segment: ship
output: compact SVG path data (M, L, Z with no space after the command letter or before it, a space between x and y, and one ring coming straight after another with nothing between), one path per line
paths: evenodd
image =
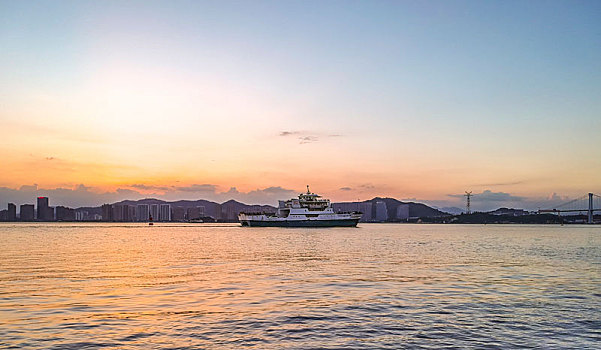
M309 186L307 186L307 192L299 194L298 198L294 198L286 201L280 200L276 213L247 213L243 212L239 213L238 218L242 226L257 227L355 227L362 216L362 212L334 212L329 199L325 199L309 190Z

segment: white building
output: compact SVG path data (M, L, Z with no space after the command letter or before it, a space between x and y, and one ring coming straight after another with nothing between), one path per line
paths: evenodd
M397 207L396 218L396 219L401 220L408 220L409 218L409 205L407 204L402 204Z
M171 208L170 204L161 204L160 206L159 221L171 221Z
M385 221L388 219L387 206L385 202L381 201L377 201L375 204L375 220L380 222Z
M150 207L150 214L154 222L159 220L159 210L160 212L159 205L157 204L151 204Z
M86 211L76 211L75 214L75 220L78 221L83 221L87 218L88 214L88 212Z
M148 204L138 204L137 207L137 211L136 215L137 221L143 221L141 222L148 221L149 217L149 208Z

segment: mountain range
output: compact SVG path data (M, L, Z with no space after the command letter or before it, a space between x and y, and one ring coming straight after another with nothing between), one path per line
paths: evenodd
M185 209L196 207L204 207L204 217L210 217L218 221L227 222L237 222L238 214L243 211L248 212L265 212L272 213L276 212L277 208L269 205L251 205L242 203L234 200L230 200L223 203L219 203L201 199L197 200L188 200L168 201L152 198L137 200L125 200L117 202L112 205L130 205L135 206L141 204L170 204L172 209L177 207L181 207ZM372 204L367 207L374 210L374 215L368 215L366 220L361 221L399 221L397 213L399 206L404 205L408 211L408 216L413 218L436 217L448 216L450 214L421 203L409 202L402 202L393 198L385 198L377 197L370 200L359 202L333 203L334 208L343 204L349 206L364 207L366 206L361 204ZM386 213L386 218L380 217L376 220L375 209L378 202L385 203ZM80 207L75 211L86 211L91 214L102 214L101 207Z

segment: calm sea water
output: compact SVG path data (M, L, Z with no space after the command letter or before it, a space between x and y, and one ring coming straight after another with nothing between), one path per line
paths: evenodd
M39 224L0 224L0 348L76 349L105 347L178 349L187 348L490 348L601 348L601 226L485 226L360 224L359 228L307 229L247 228L229 225L191 225Z

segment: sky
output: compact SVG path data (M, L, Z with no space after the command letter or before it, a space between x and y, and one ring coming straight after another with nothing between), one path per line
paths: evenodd
M51 205L93 205L128 198L239 200L249 203L273 204L304 190L305 186L335 201L364 200L379 196L419 201L438 206L464 206L463 191L474 191L473 208L483 210L506 206L536 208L601 190L601 1L71 1L0 1L0 207L8 202L33 203L35 195L50 195Z

